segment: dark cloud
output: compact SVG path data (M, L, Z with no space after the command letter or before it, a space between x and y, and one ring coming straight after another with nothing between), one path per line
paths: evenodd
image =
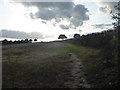
M42 33L37 32L33 32L29 33L17 31L11 30L0 30L0 34L2 34L2 37L10 38L23 39L28 38L35 39L33 38L44 39L45 38Z
M59 26L63 29L69 29L69 26L65 25L61 25Z
M47 8L56 10L57 9L61 10L59 9L63 10L64 9L72 9L74 5L74 3L72 2L22 2L22 4L28 7L31 6L29 7L33 6L37 6L37 8L42 9L42 8L46 8L47 10Z
M86 14L88 11L87 7L86 9L84 5L81 5L79 4L77 5L73 8L71 20L71 24L75 26L76 27L83 25L83 22L87 20L89 20L89 16Z
M72 2L22 2L22 4L26 7L36 7L38 8L38 12L35 13L35 14L31 12L30 13L30 17L34 18L39 19L39 18L43 20L50 21L53 19L57 22L55 23L60 23L62 21L66 21L70 22L70 25L67 26L70 26L66 28L73 28L78 27L82 25L83 25L84 21L89 20L89 16L85 13L89 12L87 8L85 8L85 6L80 4L76 5ZM59 26L63 29L67 27Z
M77 30L80 32L82 32L82 30Z
M35 14L36 18L40 18L44 20L50 20L54 18L55 16L55 14L53 10L45 9L41 9L43 10L40 10Z
M43 21L41 22L46 24L48 22L45 21Z
M76 27L83 25L83 21L81 20L78 19L80 18L71 18L71 25L75 26Z
M94 26L96 28L105 29L113 25L111 24L96 24L91 26Z
M80 5L76 5L74 8L72 13L73 17L80 19L81 21L88 20L89 20L89 16L86 14L88 11L88 9L84 7L86 6L82 5L78 4Z

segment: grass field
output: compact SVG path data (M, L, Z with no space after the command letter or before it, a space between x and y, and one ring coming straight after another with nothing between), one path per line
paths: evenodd
M23 47L18 48L11 48L4 50L3 51L3 88L8 87L18 87L25 88L23 87L32 88L36 87L39 88L50 88L61 87L65 87L64 84L65 80L66 80L68 75L69 75L70 68L69 63L69 58L66 52L66 51L63 46L59 45L55 47L49 45L52 45L50 44L44 44L49 46L40 45L40 47L39 44L35 46L33 45L28 47L27 45L24 49Z
M59 42L54 42L52 43L37 43L25 45L11 46L3 46L3 51L2 55L3 57L2 61L3 71L3 81L2 79L3 84L3 88L10 88L14 87L21 88L67 88L67 85L66 87L65 82L69 81L71 76L71 71L73 67L71 64L72 63L70 59L69 53L73 53L77 55L84 67L83 68L86 78L93 88L94 87L104 87L107 85L108 87L112 86L112 84L111 80L114 81L116 81L116 76L113 75L116 74L114 67L113 70L109 69L105 69L103 62L103 60L101 60L100 51L100 50L88 48L80 46L76 46L71 44L66 44ZM106 81L104 80L106 75L110 77L106 77Z

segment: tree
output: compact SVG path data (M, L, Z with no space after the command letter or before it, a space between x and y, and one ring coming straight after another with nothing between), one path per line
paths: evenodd
M67 38L64 34L60 34L62 35L59 35L58 39L62 39L62 40Z
M4 45L8 44L8 40L6 39L5 38L2 42L3 46Z
M11 40L10 39L9 44L13 44L13 41Z
M29 42L32 42L32 39L29 39Z
M80 34L74 34L74 38L80 38Z
M115 13L111 11L113 21L114 19L115 21L113 24L115 28L119 28L120 26L120 0L116 6L114 6L114 7L117 12Z
M19 40L16 42L19 44L22 42Z
M30 41L27 39L25 39L24 42L27 43Z
M24 40L21 40L21 43L24 43Z
M113 21L114 20L116 21L113 23L115 30L114 31L113 40L114 44L116 41L117 46L119 42L120 44L120 39L117 38L119 38L120 30L120 0L116 6L114 6L114 7L116 11L115 13L111 11Z
M112 47L114 48L113 52L114 50L113 54L116 55L118 55L118 52L120 49L119 47L118 49L120 41L119 37L120 39L119 33L120 35L120 0L116 6L114 6L114 7L116 11L115 13L111 11L113 21L114 19L115 21L113 24L115 29L114 32L113 38L111 42L112 42Z
M36 40L38 39L34 39L34 42L38 41Z

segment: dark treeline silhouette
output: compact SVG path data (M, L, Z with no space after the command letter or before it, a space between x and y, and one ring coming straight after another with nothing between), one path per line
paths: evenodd
M76 35L80 37L75 38L77 37L75 37L72 39L65 41L67 42L82 46L84 46L88 47L101 49L107 58L111 58L116 53L118 49L118 34L120 30L119 29L119 28L114 29L116 30L111 30L105 31L98 33L94 33L86 35L81 35L83 36Z
M31 39L26 38L25 40L21 40L9 41L6 39L5 38L2 42L2 45L5 45L16 44L28 43L32 43L33 40ZM36 39L34 39L34 42L38 40Z
M105 46L109 44L109 45L115 41L117 39L118 35L118 30L107 30L109 31L105 31L98 33L94 33L86 35L84 35L77 37L79 36L74 37L74 40L72 40L72 44L73 43L77 45L87 46L88 47L99 48L99 49L104 47Z

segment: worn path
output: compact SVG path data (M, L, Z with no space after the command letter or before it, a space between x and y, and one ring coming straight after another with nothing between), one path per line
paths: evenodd
M82 65L79 58L77 58L77 56L75 54L71 53L69 53L71 61L71 65L73 68L71 72L71 76L69 81L65 82L65 85L69 88L90 88L90 86L85 79L83 70L82 69L83 66Z

